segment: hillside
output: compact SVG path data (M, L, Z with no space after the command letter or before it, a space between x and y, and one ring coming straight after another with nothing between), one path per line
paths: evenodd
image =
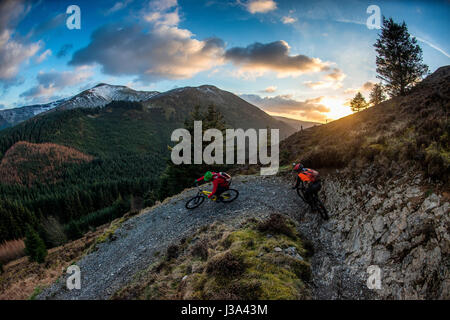
M175 89L167 92L161 93L142 103L149 108L161 108L176 121L183 121L192 108L197 105L204 109L213 104L224 117L226 123L233 128L245 128L243 129L253 128L257 129L262 128L276 128L280 129L280 139L284 139L295 131L295 129L283 122L277 120L260 109L237 96L229 92L221 90L214 86L206 85L196 87L187 87Z
M279 116L272 116L276 119L280 121L284 122L292 127L296 129L296 131L300 131L302 129L306 129L310 127L312 127L316 125L321 125L321 123L315 122L298 120L290 118Z
M13 145L6 153L2 159L0 165L0 183L5 184L17 184L26 186L30 186L37 181L40 183L55 183L61 179L67 164L78 164L91 161L93 157L82 153L74 149L50 143L35 144L21 141Z
M373 163L383 168L388 177L400 170L408 169L412 167L425 172L427 176L448 183L450 168L450 126L449 119L450 97L450 65L439 69L419 84L407 95L403 97L399 96L355 114L351 115L321 126L298 132L282 142L280 147L284 158L282 160L286 164L294 160L303 160L306 165L318 168L342 168L347 166L364 168Z

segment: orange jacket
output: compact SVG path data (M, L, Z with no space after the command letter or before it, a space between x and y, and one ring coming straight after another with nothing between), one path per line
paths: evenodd
M314 182L318 179L319 175L319 173L313 169L305 168L303 171L298 174L298 176L302 181L307 182Z

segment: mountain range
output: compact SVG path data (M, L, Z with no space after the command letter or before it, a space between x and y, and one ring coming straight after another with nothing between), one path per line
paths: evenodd
M166 115L176 115L177 120L184 120L195 105L203 107L214 105L224 116L227 123L234 128L264 128L268 127L281 129L280 135L283 139L297 130L284 119L277 119L267 114L262 110L229 92L221 90L214 86L208 85L178 88L162 93L155 91L137 91L127 87L101 83L74 96L45 104L26 106L12 109L0 110L0 129L11 127L35 116L43 113L80 108L92 108L103 107L112 102L120 101L131 102L142 102L146 108L163 108Z

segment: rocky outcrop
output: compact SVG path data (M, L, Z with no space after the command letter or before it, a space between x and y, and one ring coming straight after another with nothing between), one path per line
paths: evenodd
M329 241L336 256L340 257L339 267L353 278L367 279L367 267L376 264L381 270L381 289L375 290L376 297L386 299L450 299L450 263L449 259L450 243L450 226L449 203L447 199L430 190L420 174L411 172L393 177L383 182L383 175L372 166L364 170L358 178L349 179L350 171L337 172L327 178L323 192L332 217L326 226L322 226L318 229ZM324 260L321 265L316 265L318 275L336 267ZM332 285L336 280L328 273L329 281L328 285Z

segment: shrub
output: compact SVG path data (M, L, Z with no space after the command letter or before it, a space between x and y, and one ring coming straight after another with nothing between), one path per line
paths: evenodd
M257 225L257 229L262 232L272 233L277 234L283 234L291 238L295 239L296 237L295 232L292 227L288 223L285 217L277 213L278 214L273 214L266 220L261 222Z
M179 246L177 245L170 245L167 249L167 255L166 253L167 260L176 259L179 255Z
M20 257L24 256L24 253L25 245L23 240L10 240L0 245L0 263L6 264L10 261L20 258Z
M213 300L256 300L260 299L262 292L262 285L260 281L256 279L248 280L241 279L237 279L232 281L230 285L225 289L220 290L216 291L207 292L205 293L207 298Z
M206 267L206 272L211 275L221 276L227 278L241 275L245 271L245 267L244 262L242 257L230 251L226 251L215 256L211 258Z
M191 252L193 256L197 256L204 260L206 260L208 257L208 243L206 239L200 239L194 244L192 248L192 252Z
M47 255L47 250L44 241L40 238L38 234L32 227L28 226L27 229L25 243L25 253L29 256L30 260L40 263L44 262Z

